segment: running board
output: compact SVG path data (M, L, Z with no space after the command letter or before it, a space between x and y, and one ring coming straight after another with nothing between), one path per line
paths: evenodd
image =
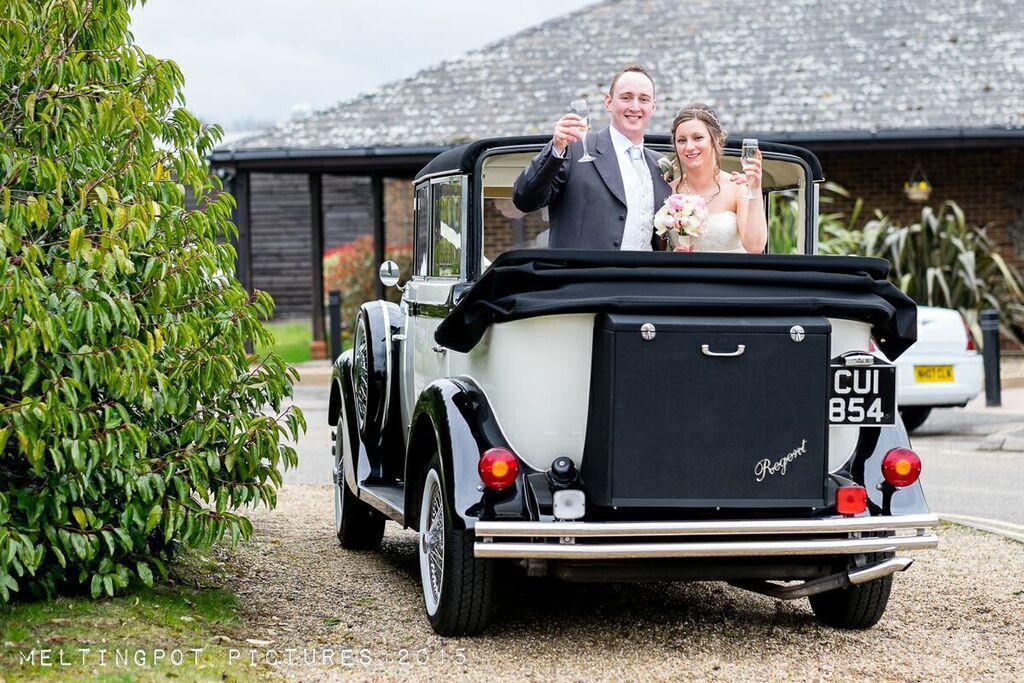
M404 506L405 486L394 484L386 485L360 485L358 489L358 497L389 519L405 526Z

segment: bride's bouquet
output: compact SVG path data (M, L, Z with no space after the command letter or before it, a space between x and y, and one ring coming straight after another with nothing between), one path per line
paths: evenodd
M708 231L709 212L706 203L702 196L694 194L671 194L654 216L654 229L659 236L667 238L670 250L680 245L690 247L694 237L703 237Z

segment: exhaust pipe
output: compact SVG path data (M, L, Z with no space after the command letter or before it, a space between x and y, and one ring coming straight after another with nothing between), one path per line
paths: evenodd
M914 561L910 558L894 557L870 566L831 575L811 580L795 586L783 586L767 581L735 581L729 583L740 588L783 600L792 600L871 581L908 569Z

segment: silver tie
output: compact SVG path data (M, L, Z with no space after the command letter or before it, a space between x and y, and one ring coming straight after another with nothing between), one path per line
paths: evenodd
M646 174L645 164L642 158L641 148L635 145L628 148L628 152L638 180L643 184Z

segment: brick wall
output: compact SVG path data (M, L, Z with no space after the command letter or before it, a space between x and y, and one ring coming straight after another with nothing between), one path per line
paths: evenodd
M1024 244L1018 235L1016 246L1008 225L1021 219L1021 187L1024 182L1024 149L999 150L933 150L909 152L823 152L818 154L826 179L837 182L848 190L853 198L863 198L865 210L880 209L898 223L905 224L919 220L921 209L924 205L936 206L946 199L954 200L961 206L969 223L988 226L988 234L999 245L1003 257L1024 269ZM903 184L910 179L916 163L920 163L934 189L928 203L918 204L910 201L903 192ZM853 202L841 202L833 206L848 214ZM822 211L834 210L824 205Z

